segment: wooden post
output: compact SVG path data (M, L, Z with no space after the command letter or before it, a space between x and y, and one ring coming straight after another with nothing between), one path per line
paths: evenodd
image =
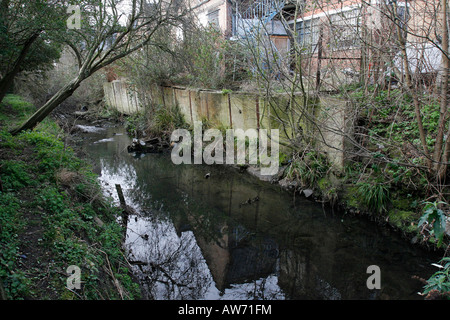
M209 109L208 95L209 94L205 93L206 107L207 115L207 119L210 120Z
M3 280L4 279L0 278L0 300L7 300L7 297L3 287Z
M163 105L166 109L165 95L164 90L164 89L161 85L160 87L161 94Z
M321 65L323 46L323 30L321 26L320 27L319 31L318 48L318 57L316 75L316 90L318 93L320 89L321 77Z
M176 106L177 105L177 101L176 90L177 89L173 88L173 106Z
M260 118L259 101L259 96L256 96L256 112L257 128L257 129L259 133L260 125Z
M122 189L120 184L115 184L118 195L122 211L122 223L124 227L124 238L126 237L128 221L129 213L126 204Z
M120 184L115 184L116 188L119 198L120 203L122 208L126 208L126 204L122 189Z
M231 102L230 93L228 93L228 102L229 112L230 124L230 128L233 128L232 117Z
M190 116L192 124L193 125L194 123L193 118L192 105L191 96L191 92L189 89L189 102L190 112Z

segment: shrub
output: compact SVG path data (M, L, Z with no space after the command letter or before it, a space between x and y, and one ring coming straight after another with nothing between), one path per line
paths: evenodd
M0 246L1 250L0 255L0 286L5 287L5 294L12 299L18 299L27 294L29 282L26 278L23 271L17 269L17 260L19 253L19 246L20 242L19 235L24 226L24 220L20 212L21 201L12 194L0 192Z
M443 202L425 202L424 213L420 219L418 225L419 227L426 223L432 224L432 231L431 231L435 238L437 242L437 246L440 247L442 243L445 231L446 223L446 217L443 211L439 207L440 204L446 204Z
M28 165L22 161L16 160L5 160L0 162L0 171L2 175L2 178L5 190L19 190L24 187L31 184L33 182L27 171L30 169Z
M377 213L381 213L386 211L388 203L390 202L390 194L389 187L384 184L376 182L364 182L358 184L358 194L364 205L371 211Z
M434 274L427 280L427 284L425 285L423 294L427 295L428 294L433 291L436 291L449 297L450 289L450 257L445 257L440 260L441 266L442 268Z
M311 151L294 160L291 164L287 170L287 176L289 179L293 179L301 181L302 185L309 187L314 187L321 178L325 176L326 172L329 170L330 166L325 156L319 153Z

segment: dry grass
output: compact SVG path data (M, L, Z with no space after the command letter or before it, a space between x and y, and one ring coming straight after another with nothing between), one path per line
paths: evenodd
M61 169L55 173L55 177L58 184L69 187L75 184L75 183L79 183L81 180L79 173L71 171L66 168Z

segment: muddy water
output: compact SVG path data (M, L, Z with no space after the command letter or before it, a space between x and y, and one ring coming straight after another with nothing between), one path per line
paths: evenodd
M126 149L131 141L120 126L102 129L86 130L91 132L81 133L85 150L95 162L105 192L118 201L114 184L121 184L128 205L136 209L136 215L130 216L128 220L125 246L130 260L149 298L156 299L422 299L417 293L423 285L411 276L427 278L436 270L430 264L440 258L414 247L390 231L376 226L365 220L327 211L319 204L293 197L278 187L258 180L246 174L225 166L187 165L173 165L168 154L129 154ZM378 265L381 271L381 289L368 289L366 283L369 276L366 269L371 265Z

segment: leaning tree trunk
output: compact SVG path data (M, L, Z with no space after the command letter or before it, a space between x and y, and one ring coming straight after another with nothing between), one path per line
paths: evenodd
M37 125L43 120L57 107L65 100L73 94L76 89L77 89L84 78L80 75L58 91L55 95L40 108L26 121L19 127L14 129L10 132L13 136L21 132L21 131L33 129Z

